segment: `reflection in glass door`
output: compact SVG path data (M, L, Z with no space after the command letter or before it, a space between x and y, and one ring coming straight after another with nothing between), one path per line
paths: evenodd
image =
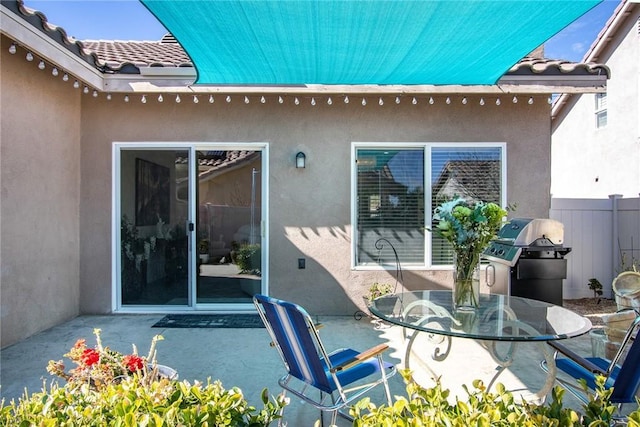
M118 258L120 278L118 291L119 303L123 306L155 306L159 305L188 306L190 286L189 249L189 151L184 149L131 149L123 148L120 152L120 200L118 212L120 221L119 252Z
M261 292L262 280L261 250L262 196L262 152L246 150L199 150L196 157L198 162L196 201L197 205L196 242L198 257L196 272L197 278L196 303L200 305L226 303L250 303L253 294Z

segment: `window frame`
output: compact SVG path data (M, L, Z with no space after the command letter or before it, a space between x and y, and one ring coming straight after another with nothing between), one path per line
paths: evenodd
M600 93L594 93L594 125L596 130L603 129L608 126L608 110L607 106L608 98L607 92ZM601 126L599 123L599 118L604 117L605 121L604 125ZM604 98L604 104L602 101Z
M351 198L350 202L351 216L351 269L358 271L394 270L396 265L380 264L359 265L355 262L358 258L358 222L357 154L360 149L398 150L405 149L411 150L424 149L424 214L425 228L431 224L433 212L431 211L432 195L431 166L433 148L500 148L500 171L501 179L500 202L501 206L506 206L507 184L507 144L503 142L351 142ZM451 265L438 265L432 264L432 240L429 233L425 233L423 265L408 264L401 264L402 268L409 271L432 270L451 270Z

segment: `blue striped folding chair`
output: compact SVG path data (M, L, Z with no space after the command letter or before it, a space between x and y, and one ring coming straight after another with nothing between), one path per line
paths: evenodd
M594 390L596 386L596 376L605 376L605 389L613 388L610 401L618 407L618 413L613 420L622 417L621 411L624 404L636 402L636 394L640 386L640 336L634 337L636 330L640 325L640 316L637 316L628 329L615 356L610 360L600 357L582 357L564 346L553 341L548 342L555 350L556 365L557 370L567 375L570 379L557 377L556 380L585 404L589 401L588 396L576 380L584 380L589 390ZM542 369L548 372L549 368L545 360L541 364ZM627 353L622 362L623 353Z
M258 294L254 296L253 301L263 322L272 339L272 345L277 348L286 368L286 374L279 379L279 385L284 389L283 393L289 392L321 410L321 421L323 412L331 412L331 425L335 424L337 414L350 419L343 409L352 402L379 384L384 384L388 405L392 404L387 379L396 373L394 365L383 361L382 354L389 346L381 344L363 352L345 348L328 353L322 343L316 326L307 312L301 307L293 303Z

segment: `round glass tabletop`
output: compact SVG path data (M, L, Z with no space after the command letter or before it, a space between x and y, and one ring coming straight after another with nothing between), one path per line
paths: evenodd
M457 311L453 309L451 291L435 290L423 290L396 294L375 299L369 308L372 314L387 322L420 331L441 335L495 341L548 341L575 337L585 334L593 327L587 318L560 306L525 298L494 294L480 294L479 308L473 311Z

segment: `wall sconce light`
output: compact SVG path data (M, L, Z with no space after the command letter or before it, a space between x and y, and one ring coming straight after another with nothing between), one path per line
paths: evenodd
M296 155L295 160L296 158L296 168L305 168L306 159L306 155L302 152L298 152Z

